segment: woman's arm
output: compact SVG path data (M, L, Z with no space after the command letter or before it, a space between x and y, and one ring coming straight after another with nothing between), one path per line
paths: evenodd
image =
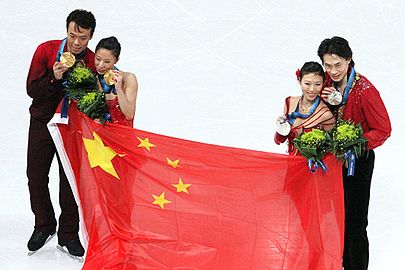
M118 102L121 110L125 116L127 120L132 120L134 117L136 109L136 104L138 88L138 85L136 77L133 73L119 71L116 78L117 82L116 81L115 87L117 91Z
M283 121L286 121L285 117L288 113L288 112L290 105L290 97L286 98L284 105L283 113L284 114L276 119L276 124ZM285 142L288 136L284 136L280 134L277 132L275 132L274 139L275 143L278 145Z

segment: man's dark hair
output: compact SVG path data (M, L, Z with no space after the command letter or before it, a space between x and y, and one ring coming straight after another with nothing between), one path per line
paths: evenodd
M322 41L318 49L318 54L323 64L323 56L326 54L334 54L347 60L352 59L352 51L347 40L341 37L335 36L334 37L325 39Z
M106 49L112 52L113 56L114 56L118 59L120 55L121 50L121 46L116 37L112 36L100 40L96 47L95 51L97 51L100 49Z
M76 9L70 13L66 20L66 28L68 31L69 25L72 21L73 22L77 25L75 26L85 29L91 29L90 33L92 37L96 26L96 20L94 16L91 12L81 9Z

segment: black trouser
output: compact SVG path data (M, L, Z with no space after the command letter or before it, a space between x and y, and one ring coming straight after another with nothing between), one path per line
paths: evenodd
M363 157L356 160L354 176L347 176L347 168L343 167L343 175L345 198L345 237L344 248L343 265L345 270L365 270L368 268L369 258L369 244L367 235L368 215L368 211L370 195L371 180L374 166L375 155L373 150L371 150Z
M47 128L47 124L31 117L30 123L28 144L27 161L27 170L28 184L30 195L31 208L35 216L35 228L41 231L49 233L55 230L56 226L55 214L50 197L48 185L49 181L49 173L52 161L55 155L56 151L55 145ZM78 238L79 222L78 208L68 181L63 169L58 155L57 155L59 167L59 176L60 180L59 187L59 202L61 209L61 214L59 218L58 238L63 241Z

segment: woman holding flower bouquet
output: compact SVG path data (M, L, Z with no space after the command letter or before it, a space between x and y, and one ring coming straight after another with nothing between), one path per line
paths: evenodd
M369 254L369 246L366 229L368 222L367 218L370 194L370 189L374 163L374 154L373 149L383 144L390 135L391 127L389 116L378 91L366 78L355 71L351 48L346 40L340 37L333 37L322 41L318 49L318 54L326 70L326 83L322 93L322 98L329 103L331 109L336 116L338 120L344 120L361 125L363 135L367 142L366 146L368 150L365 155L360 156L355 160L354 175L348 175L348 169L343 165L343 176L345 195L345 240L343 264L345 270L363 270L368 268Z
M288 153L291 155L301 155L307 158L309 170L320 175L325 177L323 171L315 172L319 166L324 170L327 170L321 159L326 153L326 130L332 129L336 123L332 113L320 97L320 93L324 83L325 74L322 65L316 62L306 62L301 69L296 72L298 82L302 91L302 95L298 96L290 96L285 99L285 103L283 116L279 117L276 122L277 126L277 131L274 138L277 145L288 140ZM290 180L285 182L284 190L295 204L295 210L299 216L301 229L305 232L307 250L299 255L300 259L304 259L309 261L308 269L312 269L319 268L323 261L319 261L319 251L314 247L319 247L319 244L315 238L310 236L320 234L313 222L316 220L316 213L308 212L309 207L313 202L313 198L310 192L303 193L302 190L311 190L315 182L306 181L305 176L300 177L296 177L297 172L287 167L286 178ZM297 140L301 142L297 144Z
M106 101L111 118L111 122L132 127L133 125L133 119L135 114L138 85L136 77L133 73L120 71L113 66L118 62L120 54L121 48L120 44L115 37L109 37L100 40L96 47L95 54L95 63L98 76L98 80L99 88L104 92Z
M301 69L297 71L296 75L301 88L302 94L301 96L290 96L285 99L285 103L283 116L279 117L276 122L278 128L274 138L275 142L278 144L282 143L288 140L288 153L291 155L297 155L299 150L293 145L293 140L298 137L301 133L310 131L314 129L329 130L334 127L335 121L333 115L327 106L319 96L323 86L325 74L321 65L316 62L306 62Z

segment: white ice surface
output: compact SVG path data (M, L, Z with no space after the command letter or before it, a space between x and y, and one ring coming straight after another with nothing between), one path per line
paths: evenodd
M100 38L116 35L122 44L122 55L118 65L120 69L135 72L140 85L135 123L137 128L172 136L210 143L281 153L285 152L286 146L276 146L273 142L275 119L281 113L285 96L300 95L300 90L295 79L295 70L308 60L318 60L316 53L320 41L327 37L339 35L348 39L353 50L357 71L367 76L379 90L390 114L393 128L392 136L384 145L376 150L376 159L369 213L370 270L404 269L405 217L405 189L401 153L405 138L405 121L401 110L405 105L404 91L405 71L405 2L398 0L319 1L230 0L154 0L112 1L98 0L46 1L2 0L0 6L0 76L1 80L0 147L0 257L1 269L81 269L81 264L56 251L56 237L42 250L31 257L27 256L26 243L33 230L33 216L30 209L27 181L25 174L27 137L29 119L28 108L31 101L25 91L25 81L32 55L38 44L49 39L60 39L66 36L65 19L69 12L77 7L91 10L97 18L96 32L89 46L93 49ZM51 171L51 189L55 210L59 213L57 200L58 188L57 171L54 165Z

